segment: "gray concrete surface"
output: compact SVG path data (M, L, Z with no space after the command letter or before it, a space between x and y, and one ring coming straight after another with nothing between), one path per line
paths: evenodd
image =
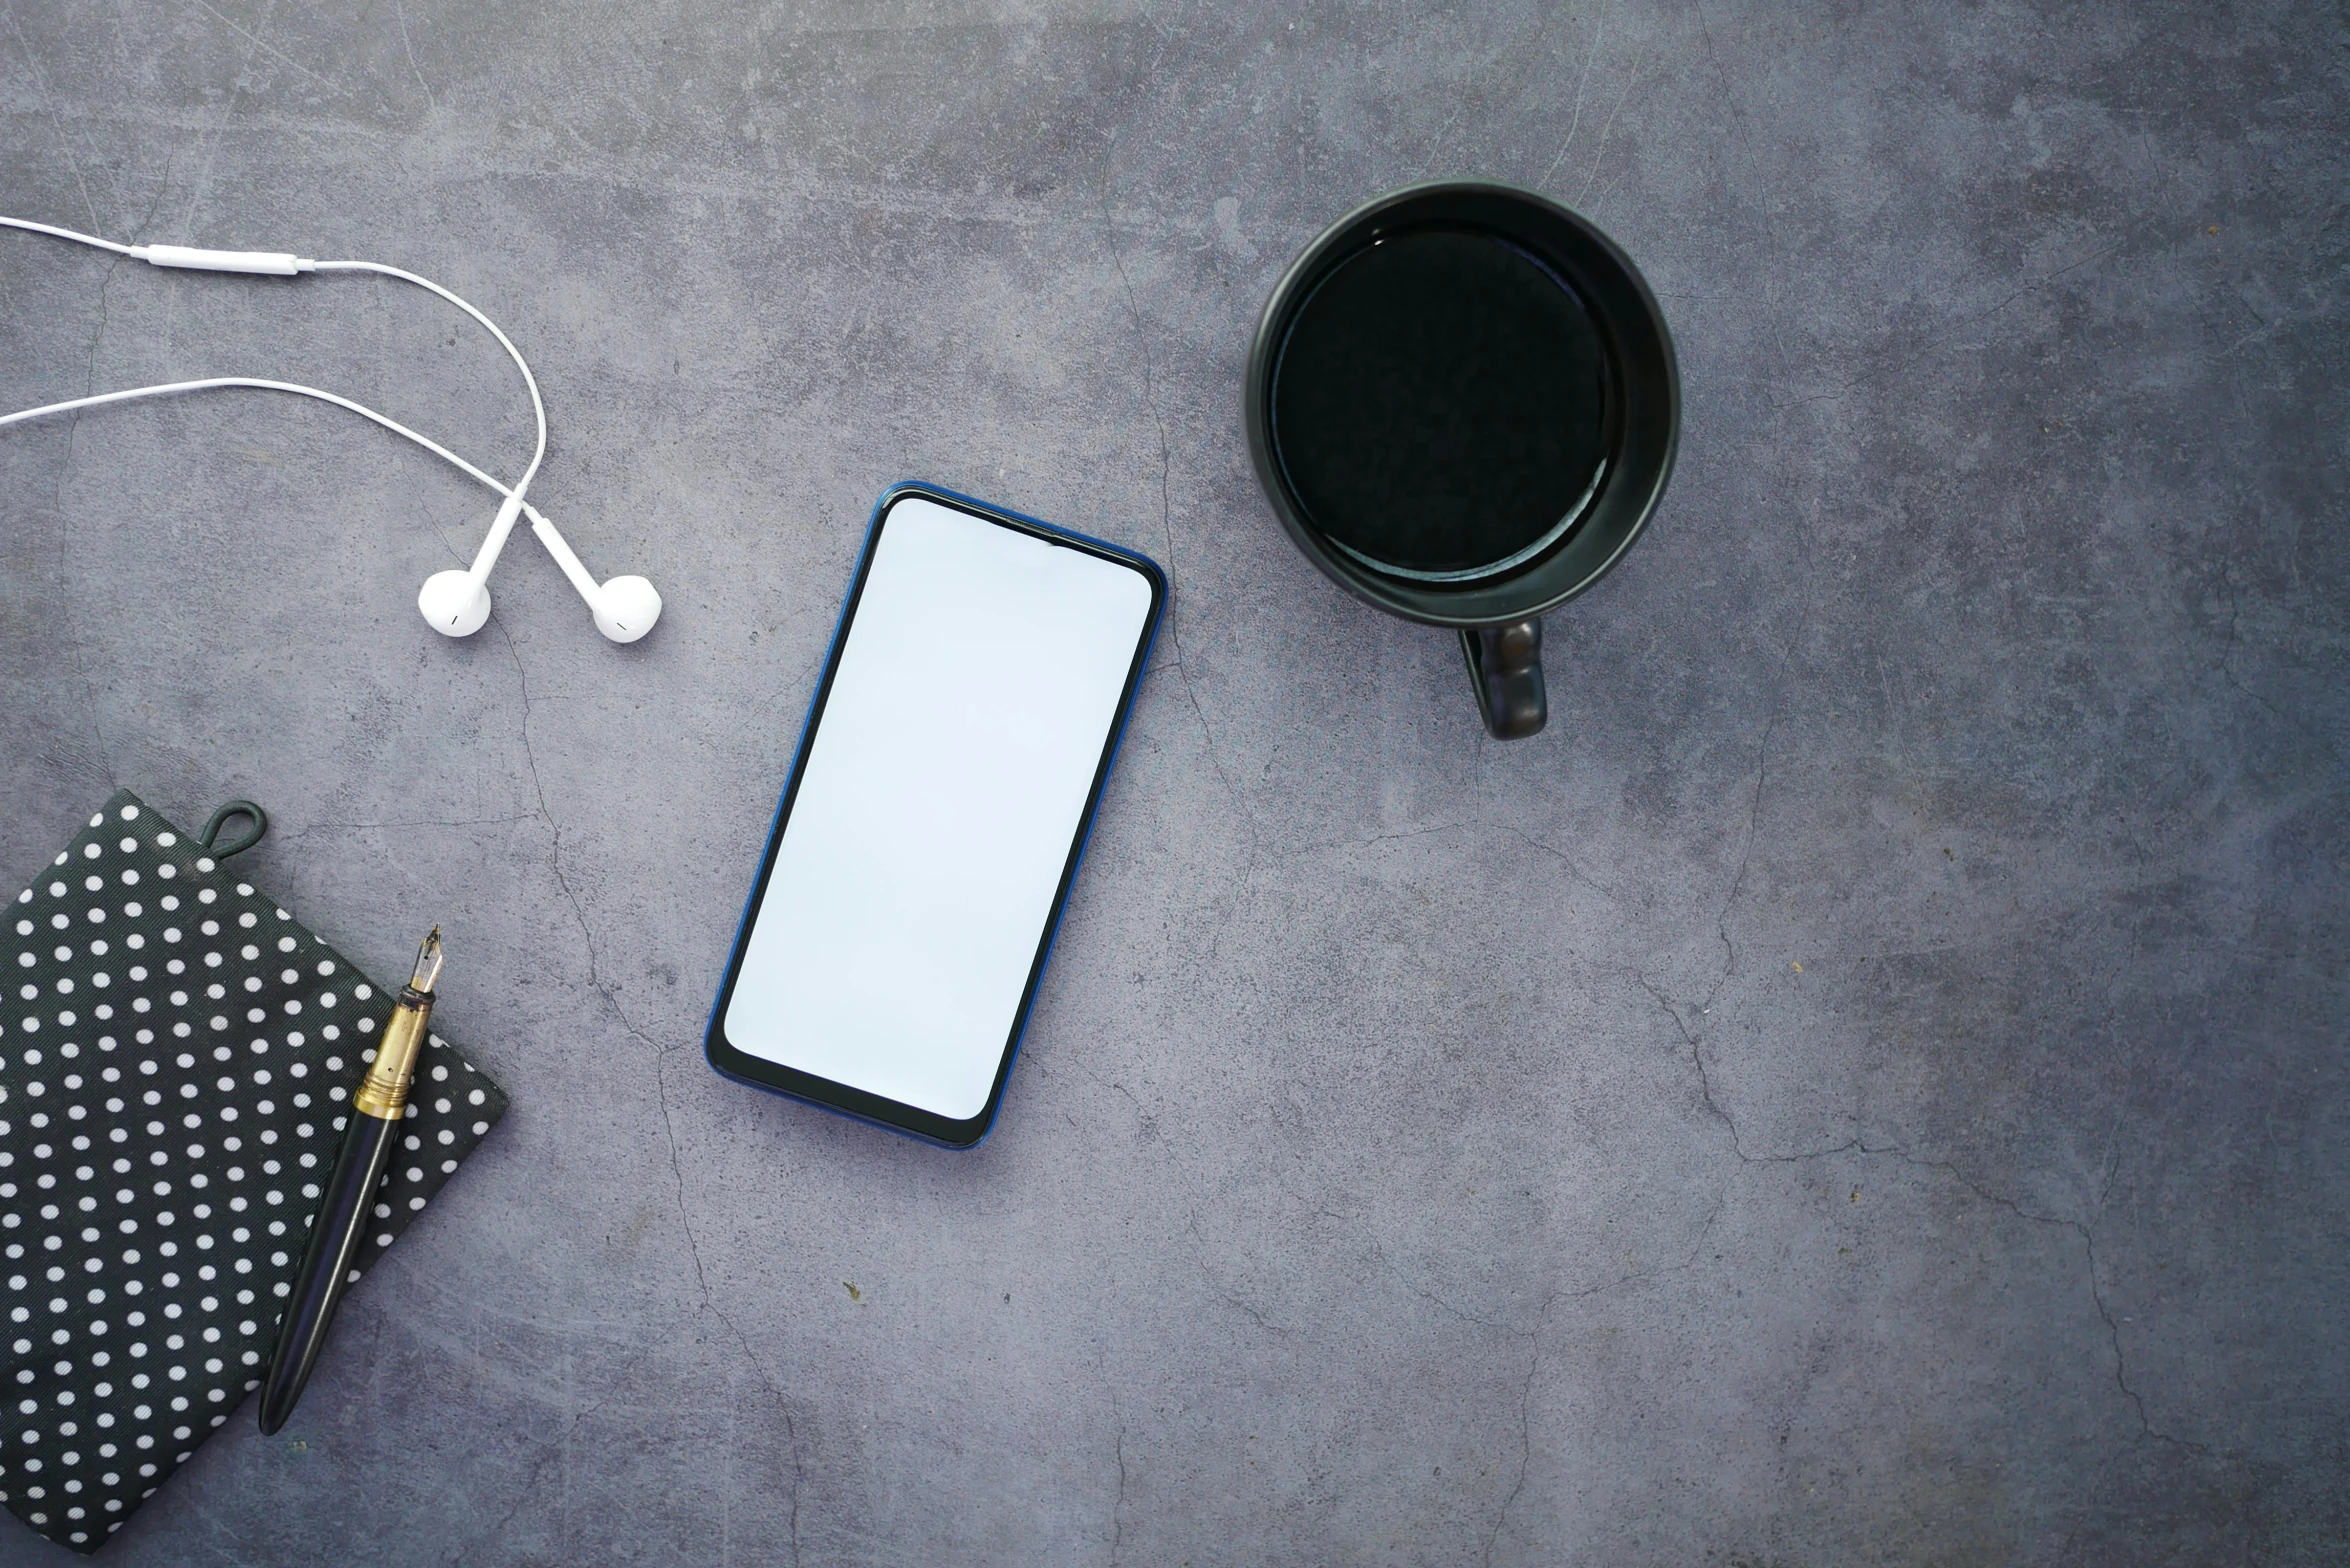
M468 554L490 510L464 481L335 411L235 393L0 436L0 867L23 879L117 783L187 820L242 794L276 814L257 874L327 936L387 971L432 919L453 943L442 1022L514 1091L508 1123L356 1297L293 1428L265 1442L241 1414L106 1551L140 1563L2318 1564L2350 1554L2346 589L2345 21L2326 6L1961 7L840 5L0 0L0 210L136 238L374 257L424 270L482 301L535 356L556 426L540 497L599 574L648 573L670 608L645 644L609 647L527 536L501 566L491 627L454 645L418 622L416 584ZM1155 553L1179 589L997 1136L976 1155L941 1154L719 1082L698 1056L703 1019L872 497L922 475ZM1528 744L1482 742L1452 644L1345 599L1291 549L1254 492L1235 397L1253 315L1287 258L1355 200L1440 171L1520 180L1589 211L1645 266L1679 334L1688 408L1679 474L1653 531L1620 572L1551 624L1552 729ZM169 276L42 239L0 235L0 407L205 371L292 375L366 395L512 470L527 447L518 390L481 335L395 284ZM10 1523L0 1564L64 1560Z

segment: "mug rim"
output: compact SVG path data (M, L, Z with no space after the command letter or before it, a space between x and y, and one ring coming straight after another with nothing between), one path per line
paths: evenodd
M1538 192L1491 180L1435 179L1399 187L1361 203L1324 228L1283 271L1259 318L1244 378L1244 414L1251 457L1261 486L1285 532L1325 575L1368 604L1420 623L1467 628L1498 625L1541 615L1590 588L1618 563L1645 530L1667 486L1676 460L1681 413L1677 355L1661 310L1639 269L1615 242L1590 220ZM1523 203L1552 224L1561 224L1589 254L1567 257L1537 237L1461 220L1463 228L1488 227L1496 237L1527 248L1563 274L1606 337L1619 381L1624 429L1619 451L1642 443L1646 482L1618 462L1584 517L1530 565L1466 583L1439 584L1394 577L1348 558L1306 519L1275 458L1270 405L1273 373L1283 339L1313 288L1404 208L1442 203L1447 198ZM1637 396L1632 388L1626 347L1645 358ZM1574 542L1604 532L1612 534L1597 551L1574 552ZM1620 293L1611 310L1589 296L1594 293ZM1626 345L1626 334L1646 340Z

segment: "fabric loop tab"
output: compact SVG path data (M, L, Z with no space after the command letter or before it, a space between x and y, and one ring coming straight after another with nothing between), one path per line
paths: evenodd
M215 810L196 839L216 861L225 860L250 849L259 843L268 831L268 818L262 808L248 800L231 800ZM216 843L220 830L229 819L238 816L250 817L252 824L249 834L223 845Z

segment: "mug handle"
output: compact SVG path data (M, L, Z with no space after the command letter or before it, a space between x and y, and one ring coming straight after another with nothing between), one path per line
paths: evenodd
M1541 657L1542 623L1538 617L1490 627L1462 628L1459 635L1486 727L1493 738L1505 740L1532 736L1544 728L1548 714Z

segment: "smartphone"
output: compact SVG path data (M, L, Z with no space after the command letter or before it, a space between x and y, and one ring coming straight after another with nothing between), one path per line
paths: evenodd
M974 1147L991 1129L1168 594L1164 573L1148 558L933 486L900 483L878 502L711 1016L705 1052L716 1071L735 1080L950 1148Z

